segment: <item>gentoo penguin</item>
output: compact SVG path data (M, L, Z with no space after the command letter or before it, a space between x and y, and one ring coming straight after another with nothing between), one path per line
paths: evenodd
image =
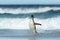
M42 25L38 23L35 23L34 21L34 17L35 16L31 15L29 26L31 31L32 31L33 34L37 34L36 27L35 25Z

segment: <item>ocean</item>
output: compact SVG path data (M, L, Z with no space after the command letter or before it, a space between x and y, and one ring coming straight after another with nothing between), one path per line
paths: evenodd
M60 40L60 5L0 5L0 40ZM31 15L34 15L34 22L43 24L41 26L37 25L36 26L37 29L36 29L38 33L39 34L34 35L32 34L30 29L29 26Z

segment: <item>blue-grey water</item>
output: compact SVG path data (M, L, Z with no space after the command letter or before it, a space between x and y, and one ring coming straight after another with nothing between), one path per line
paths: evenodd
M60 5L0 5L0 40L60 40ZM34 35L32 34L29 28L29 21L31 17L31 15L34 15L34 21L42 24L42 26L37 26L38 28L37 27L38 34Z
M32 34L30 30L13 30L4 29L0 30L0 40L60 40L60 31L59 30L55 31L57 30L53 30L44 31L44 33L39 33L35 35ZM48 31L52 32L50 33L48 33Z

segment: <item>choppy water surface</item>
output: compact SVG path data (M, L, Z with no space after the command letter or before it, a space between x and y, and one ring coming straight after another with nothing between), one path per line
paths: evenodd
M60 40L60 6L58 5L0 5L0 40ZM40 34L34 35L33 36L29 28L29 26L30 18L33 13L34 17L34 21L38 23L41 23L43 25L41 26L37 26L37 30L39 33Z

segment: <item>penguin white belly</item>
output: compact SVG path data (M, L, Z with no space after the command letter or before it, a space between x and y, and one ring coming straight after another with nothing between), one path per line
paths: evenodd
M29 26L31 31L32 31L33 34L37 34L36 33L35 29L36 31L35 26L33 20L30 20Z

